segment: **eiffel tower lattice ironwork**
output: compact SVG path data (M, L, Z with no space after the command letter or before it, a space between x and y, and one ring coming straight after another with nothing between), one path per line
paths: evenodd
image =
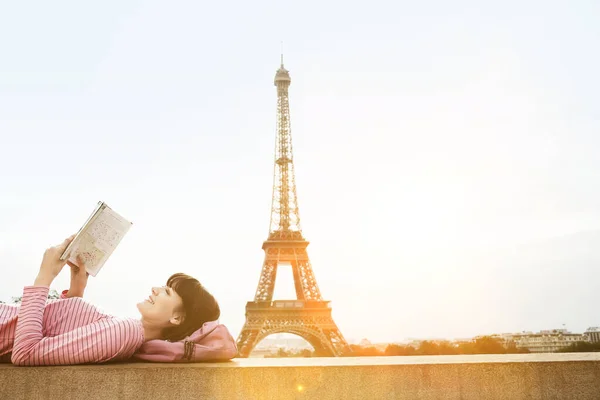
M239 357L248 357L253 348L267 336L277 333L292 333L304 338L312 345L317 355L328 356L341 356L349 351L348 345L333 319L329 302L323 300L313 272L307 252L308 241L303 238L300 222L294 172L288 91L291 81L289 73L284 67L282 55L281 65L276 73L274 82L277 89L277 132L271 217L269 235L262 247L265 253L264 263L254 299L246 304L246 320L237 340ZM272 300L278 267L280 263L290 263L292 269L296 296L294 300Z

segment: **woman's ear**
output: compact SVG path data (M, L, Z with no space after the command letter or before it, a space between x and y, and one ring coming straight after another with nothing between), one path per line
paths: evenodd
M183 317L180 313L176 314L168 321L173 325L179 326L183 321Z

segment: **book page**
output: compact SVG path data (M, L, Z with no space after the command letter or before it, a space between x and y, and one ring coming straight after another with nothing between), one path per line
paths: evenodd
M131 222L126 220L107 206L104 206L95 218L80 234L69 255L69 261L74 264L79 266L77 260L78 255L82 258L87 271L90 275L95 276L112 253L131 226Z

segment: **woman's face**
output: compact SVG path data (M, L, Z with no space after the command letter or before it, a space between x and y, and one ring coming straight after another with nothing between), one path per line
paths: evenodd
M137 307L141 314L144 321L155 326L166 327L179 324L182 320L182 315L183 303L182 298L178 295L176 291L169 287L164 286L162 287L153 287L151 291L151 295L144 301L137 304Z

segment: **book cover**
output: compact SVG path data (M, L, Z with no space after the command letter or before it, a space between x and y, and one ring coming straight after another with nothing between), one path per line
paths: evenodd
M124 218L113 210L105 202L99 202L96 208L85 223L62 255L60 260L67 260L73 264L81 267L77 261L78 255L83 260L86 269L89 274L95 277L128 231L132 223Z

